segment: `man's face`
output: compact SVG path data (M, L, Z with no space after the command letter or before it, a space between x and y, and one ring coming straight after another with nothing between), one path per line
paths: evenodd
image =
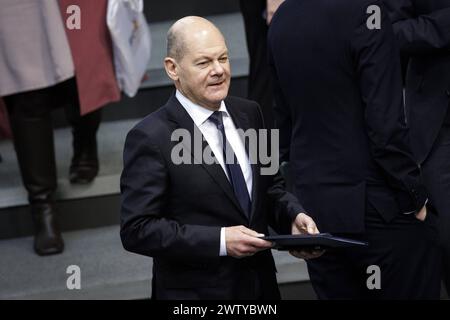
M186 50L183 57L177 63L178 89L189 99L193 102L201 106L214 110L219 109L221 100L225 99L228 93L230 82L230 67L227 48L223 38L219 32L215 30L203 30L186 37Z

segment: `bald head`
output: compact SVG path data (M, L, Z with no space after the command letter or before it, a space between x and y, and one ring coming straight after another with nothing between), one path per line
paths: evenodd
M230 65L228 57L228 50L223 36L219 30L209 21L201 17L189 16L179 20L169 29L167 40L167 55L164 61L165 69L168 76L172 79L177 90L192 102L198 105L211 110L218 110L223 100L227 96L230 83L231 73Z
M181 60L186 52L189 50L191 43L196 41L200 37L204 37L214 33L219 35L223 40L223 36L218 28L208 20L204 18L196 16L190 16L179 19L172 25L167 34L167 56L176 60Z

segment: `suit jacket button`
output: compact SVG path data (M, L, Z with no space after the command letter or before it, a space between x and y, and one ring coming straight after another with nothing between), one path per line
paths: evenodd
M448 89L447 88L446 93L450 98L450 89Z

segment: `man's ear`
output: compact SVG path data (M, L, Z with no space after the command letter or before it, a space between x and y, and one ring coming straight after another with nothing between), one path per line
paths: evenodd
M179 79L178 72L178 67L176 62L173 58L167 57L164 60L164 62L165 70L167 74L173 81L177 81Z

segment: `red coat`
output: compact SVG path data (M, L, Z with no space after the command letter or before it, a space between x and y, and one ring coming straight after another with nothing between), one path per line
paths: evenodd
M111 40L106 22L107 4L108 0L59 0L59 2L64 24L70 15L66 13L67 7L71 5L79 5L81 13L81 29L70 30L66 28L66 32L70 46L74 63L80 104L81 114L83 115L99 108L111 102L120 100L120 90L116 80L113 60L112 45Z
M71 14L66 13L68 5L79 5L81 13L81 29L70 30L65 28L75 67L75 73L77 80L77 84L81 113L83 115L98 109L111 102L120 100L121 94L115 76L111 39L109 33L106 22L107 4L108 0L59 0L60 7L64 25ZM10 129L8 123L6 109L0 96L0 138L10 137Z

